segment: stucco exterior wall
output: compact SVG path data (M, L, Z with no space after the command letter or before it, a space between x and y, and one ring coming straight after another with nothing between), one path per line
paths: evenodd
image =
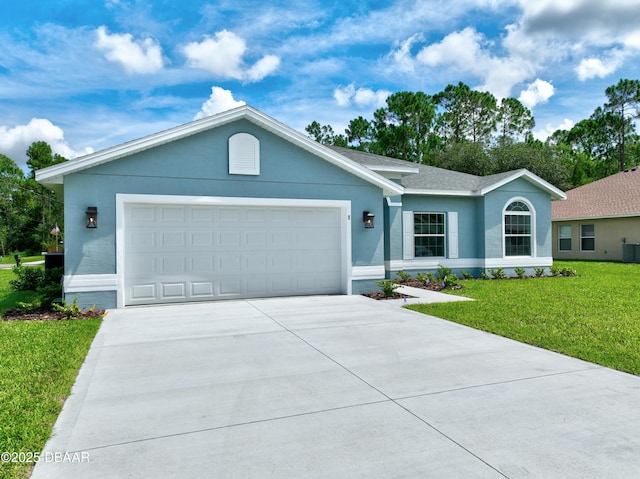
M591 219L564 221L554 221L552 231L553 238L552 242L554 259L566 259L612 261L623 261L623 244L640 244L640 217L623 217L619 218ZM593 224L595 233L595 251L581 251L580 225ZM559 227L564 225L571 225L571 251L559 251Z
M299 148L250 122L242 120L101 165L65 176L65 275L116 274L116 193L228 197L269 198L322 199L347 200L351 202L352 265L359 266L384 265L383 216L382 192L379 188ZM250 133L259 139L261 157L260 176L228 175L228 138L238 132ZM85 211L88 206L98 206L98 229L85 228ZM373 212L378 220L375 229L364 229L361 214L366 210ZM90 293L82 295L90 302ZM116 307L110 304L97 306Z
M488 259L492 258L497 259L505 259L503 235L503 211L508 204L519 199L524 199L533 206L535 221L535 239L535 258L551 258L552 254L551 235L551 203L549 194L541 190L526 180L518 179L489 193L485 197L484 213L485 229L485 257ZM519 266L518 261L514 260L513 266Z

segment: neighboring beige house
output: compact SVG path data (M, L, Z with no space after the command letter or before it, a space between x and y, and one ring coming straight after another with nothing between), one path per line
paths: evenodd
M640 262L640 169L635 167L580 187L567 191L567 200L552 201L553 246L552 255L556 259L609 260L613 261Z

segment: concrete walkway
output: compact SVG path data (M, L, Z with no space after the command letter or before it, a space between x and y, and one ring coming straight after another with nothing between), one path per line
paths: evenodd
M241 478L636 478L640 469L640 378L635 377L404 309L387 301L376 301L360 296L330 296L268 299L112 310L108 313L44 451L32 478L191 478L196 477Z

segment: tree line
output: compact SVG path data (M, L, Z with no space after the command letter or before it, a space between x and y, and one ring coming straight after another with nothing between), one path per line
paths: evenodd
M62 236L51 234L56 224L62 232L63 226L63 206L61 198L35 181L35 171L68 160L57 154L53 154L50 145L42 140L31 144L26 152L29 171L27 175L12 159L0 153L0 254L5 255L11 253L20 252L28 255L37 254L50 248L55 248L56 242L60 242Z
M336 133L331 125L321 125L315 120L304 129L308 135L320 143L346 147L409 161L482 176L522 168L527 169L561 189L566 190L597 180L640 163L640 138L636 133L635 121L640 117L640 80L624 79L606 89L607 102L597 108L589 118L580 121L570 130L557 130L545 142L535 139L532 133L536 123L531 111L515 98L506 98L499 101L490 93L473 90L467 84L448 85L442 92L432 95L421 92L403 91L391 94L386 100L386 106L375 111L371 120L360 116L350 121L343 133Z

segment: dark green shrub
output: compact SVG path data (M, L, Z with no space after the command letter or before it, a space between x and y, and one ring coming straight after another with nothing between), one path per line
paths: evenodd
M525 269L520 267L516 267L514 270L519 279L523 279L525 276Z
M16 274L17 278L9 281L10 286L13 291L36 291L42 284L45 277L45 273L44 269L40 267L36 267L14 266L12 270Z
M464 271L461 271L462 277L467 280L472 279L473 279L473 275L470 272L466 271L462 270Z
M543 276L545 271L545 267L536 267L534 268L535 274L535 276L538 277L538 278Z

